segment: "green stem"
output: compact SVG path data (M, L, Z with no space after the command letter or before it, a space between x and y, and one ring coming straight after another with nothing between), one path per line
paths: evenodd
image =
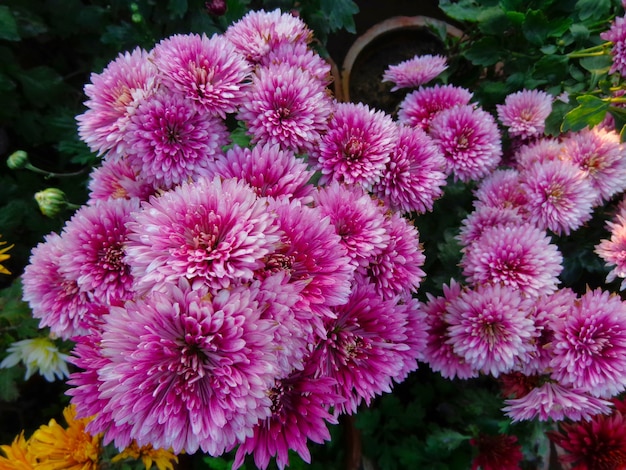
M36 167L29 163L24 166L24 168L39 174L45 175L45 179L56 177L68 177L77 176L84 173L85 169L80 170L75 172L63 173L58 173L46 171Z
M606 54L608 49L612 43L610 42L605 42L605 43L595 46L577 51L567 54L568 58L581 58L588 57L601 56Z

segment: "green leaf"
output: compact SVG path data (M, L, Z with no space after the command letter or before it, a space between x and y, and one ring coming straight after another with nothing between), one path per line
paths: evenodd
M327 18L330 32L337 31L341 29L344 29L351 33L356 33L356 29L354 21L354 15L358 13L359 9L358 5L351 0L322 0L320 6L321 10Z
M182 18L186 13L188 9L188 4L187 0L169 0L167 8L170 13L171 13L173 17L177 17Z
M503 51L498 40L493 37L484 37L474 43L462 54L475 65L484 66L490 66L496 64L500 59Z
M439 8L448 16L453 19L460 21L477 22L478 18L484 7L483 5L479 5L473 0L462 0L453 3L451 0L441 0L439 3Z
M578 0L575 8L578 13L579 18L584 21L587 20L597 20L610 16L611 0Z
M551 112L546 120L545 127L545 134L551 136L557 137L561 132L561 127L565 116L571 109L571 105L559 100L555 100L553 103Z
M602 75L607 74L612 64L612 60L611 56L607 55L603 55L601 56L585 57L580 60L580 65L586 70L595 74Z
M609 103L591 95L584 95L577 98L579 105L566 114L561 129L564 132L571 130L575 132L581 130L587 126L592 127L600 123L604 118L610 107Z
M40 107L46 104L55 102L59 92L63 83L62 77L53 68L46 66L38 66L31 69L22 71L18 77L23 88L24 94L35 107Z
M494 7L483 9L478 18L479 21L478 26L482 33L492 35L503 35L510 26L509 24L508 17L502 9L498 6Z
M20 36L18 30L17 24L12 12L8 6L0 6L0 39L11 41L20 41Z
M584 24L580 23L575 23L570 26L570 31L572 35L576 41L583 41L589 38L590 32L588 28Z
M9 402L15 401L19 396L19 392L17 387L17 383L23 376L24 371L17 367L14 367L6 369L0 369L0 401Z
M449 455L451 451L459 447L464 442L468 440L470 436L465 435L451 429L441 429L431 433L426 440L426 450L429 454L438 456L445 455Z

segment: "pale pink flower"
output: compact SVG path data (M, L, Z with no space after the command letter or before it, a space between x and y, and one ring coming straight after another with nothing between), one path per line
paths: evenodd
M605 261L605 265L612 268L606 278L606 282L612 282L617 278L621 278L620 290L626 289L626 215L617 214L612 221L606 222L610 233L610 239L603 239L595 248L595 252Z
M416 56L410 59L395 65L390 65L385 71L382 78L382 82L390 82L394 84L390 91L395 91L404 88L416 88L430 81L435 78L447 69L447 61L444 56L427 54L427 55Z
M480 181L478 186L474 192L475 199L474 204L476 208L485 206L500 209L512 208L517 209L522 213L524 206L527 202L526 196L520 185L519 171L507 167L506 169L497 169Z
M409 93L400 104L398 115L398 122L413 127L419 127L427 131L434 116L440 111L457 106L461 106L468 105L473 95L470 91L465 88L449 85L436 85L432 87L420 87L419 89Z
M505 207L499 208L486 205L479 205L476 209L465 217L462 221L459 233L457 237L462 247L468 250L477 242L485 230L491 227L502 225L510 225L514 226L523 224L525 221L519 210L512 207Z
M601 38L612 43L611 51L612 57L612 65L609 71L610 74L617 72L622 76L626 76L626 17L616 17L611 23L610 29L599 34Z
M88 182L89 196L88 204L93 204L99 201L111 199L123 198L128 199L137 198L141 200L147 200L149 196L154 194L157 190L154 185L147 182L131 167L127 159L123 158L105 158L100 166L93 169L90 174Z
M264 67L285 63L292 67L298 68L310 74L316 79L320 81L324 86L328 86L332 82L331 66L329 62L324 59L317 53L302 42L282 42L277 46L272 48L267 55L262 58L260 64Z
M504 105L496 105L498 117L502 124L508 128L509 135L513 137L518 137L522 139L528 139L541 136L544 132L546 119L551 113L553 99L550 95L543 91L537 90L527 90L525 89L508 95L505 100Z
M518 169L526 168L531 166L536 162L543 162L561 160L563 152L563 146L562 142L554 138L548 138L546 137L521 145L516 151L513 158L515 165Z

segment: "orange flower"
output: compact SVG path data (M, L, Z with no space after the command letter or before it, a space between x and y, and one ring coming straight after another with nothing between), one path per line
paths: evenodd
M16 437L11 445L0 445L0 450L5 454L5 458L0 454L0 470L32 470L35 468L36 462L35 458L29 453L29 447L28 442L24 437L24 432L21 433Z
M7 251L11 249L14 245L10 245L10 246L0 249L0 263L9 259L10 255L6 254ZM12 273L7 269L6 269L1 263L0 266L0 273L9 275ZM8 242L0 242L0 246L4 245Z
M150 445L139 447L134 440L131 445L118 455L113 458L110 462L118 462L128 458L138 460L136 459L141 459L147 470L151 469L153 463L157 466L158 470L173 470L173 462L178 462L178 457L169 450L159 449L155 449Z

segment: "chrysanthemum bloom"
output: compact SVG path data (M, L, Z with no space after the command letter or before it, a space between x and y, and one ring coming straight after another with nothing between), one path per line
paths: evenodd
M149 196L155 194L157 190L154 185L149 183L129 165L127 158L105 158L100 166L95 168L90 174L88 182L89 196L88 204L94 204L98 201L122 198L128 199L137 198L141 200L147 200Z
M558 235L569 235L572 230L576 230L587 221L591 219L593 206L598 194L580 169L570 162L564 161L550 161L546 162L537 162L520 172L520 184L527 197L526 211L528 219L542 229L548 229Z
M268 12L260 10L248 12L244 17L230 25L223 35L252 63L257 63L274 48L285 42L308 44L312 38L312 33L301 19L287 13L283 13L278 9Z
M29 451L38 461L36 468L41 469L98 470L101 450L101 435L92 435L85 430L88 418L76 419L76 413L73 406L69 406L64 409L63 414L67 424L67 428L62 427L53 418L48 425L43 425L35 431L29 440Z
M418 368L418 361L424 361L424 351L426 347L428 339L428 335L427 314L423 311L421 302L415 298L409 296L401 299L395 306L406 319L405 329L405 333L407 337L405 343L409 348L399 354L403 361L403 366L397 374L391 378L397 383L401 383L407 378L409 374Z
M276 457L276 464L281 470L289 465L289 450L294 450L305 462L310 463L311 457L307 444L308 440L321 444L331 439L327 424L337 424L336 414L330 413L329 408L342 401L335 391L335 380L328 377L314 377L315 368L310 363L303 371L296 371L288 377L277 381L269 391L269 396L272 401L272 415L259 423L253 430L253 435L247 438L238 448L233 465L234 470L243 464L246 454L252 454L257 468L266 469L272 457Z
M621 412L615 411L610 415L594 415L590 420L573 423L561 423L558 431L551 431L547 433L549 439L566 452L560 454L559 459L563 464L575 465L576 470L620 470L626 468L626 420Z
M508 373L517 363L526 361L526 355L533 350L532 339L536 336L535 326L529 314L532 302L521 294L519 290L505 285L485 285L478 286L472 290L465 290L450 302L446 309L444 320L448 325L449 342L456 354L464 358L471 367L485 374L490 374L496 377L502 373Z
M545 381L544 376L538 375L527 375L518 371L513 371L506 374L501 374L498 378L498 382L500 386L501 394L504 398L521 398L540 385Z
M258 197L249 185L236 179L221 180L217 177L211 180L202 178L195 182L182 185L150 200L128 225L127 262L135 279L135 289L141 294L177 281L183 276L194 284L207 284L214 288L227 287L232 283L252 280L254 271L264 266L264 257L274 252L279 238L272 213L268 213L265 199Z
M459 234L456 238L460 241L461 247L470 250L472 245L478 240L486 229L499 225L519 225L525 222L523 217L517 208L509 207L504 207L500 208L483 205L479 205L476 209L468 215L462 221Z
M618 278L624 279L620 285L620 290L626 289L626 217L618 213L613 220L607 222L607 227L610 232L610 239L604 239L595 247L595 251L605 262L606 266L612 267L606 278L606 282L611 282Z
M130 272L130 267L124 260L124 246L127 240L127 232L126 223L131 220L131 214L140 208L138 200L111 199L89 206L82 206L66 224L62 235L67 246L72 250L63 254L60 270L69 279L74 279L81 291L92 293L99 302L109 305L113 303L129 300L133 295L132 289L133 279Z
M525 89L511 94L506 97L504 105L500 104L496 105L498 117L502 124L508 128L509 135L513 137L518 137L522 139L528 139L541 136L544 132L546 119L551 112L553 97L544 91L536 90L527 90Z
M393 213L385 219L390 240L380 254L375 255L368 266L359 268L360 273L370 280L374 285L376 290L383 298L390 299L398 295L409 295L416 292L426 273L421 269L425 261L425 256L420 242L418 229L405 218L398 213Z
M134 51L121 54L113 61L99 74L92 74L90 78L92 82L84 86L84 91L88 99L85 103L88 109L82 114L77 116L79 137L88 145L91 150L100 154L110 150L115 154L123 154L125 129L130 116L138 104L158 88L157 69L149 58L149 53L137 47Z
M543 162L561 160L564 148L562 142L554 138L550 138L544 137L520 146L516 151L513 157L517 170L531 166L536 162Z
M209 163L229 141L228 129L221 119L201 113L192 105L191 101L180 96L164 92L155 94L143 101L131 116L126 130L127 158L129 165L149 183L168 189L173 186L205 174Z
M51 332L57 336L66 339L86 333L93 321L90 305L92 301L86 292L80 290L75 278L70 278L63 274L61 267L63 256L74 248L67 248L63 238L53 232L45 237L45 241L39 244L32 250L29 263L26 267L22 277L23 283L23 299L30 304L34 318L40 319L40 327L50 327Z
M159 470L174 470L174 463L178 463L178 457L168 450L164 449L154 449L151 445L139 446L134 442L128 447L127 447L120 453L111 459L111 463L122 461L128 459L141 460L147 470L151 470L153 463L157 468Z
M546 421L550 420L559 421L569 419L573 421L588 420L593 416L600 413L606 414L610 413L612 402L595 397L578 390L548 381L535 388L521 398L507 399L503 411L513 422L533 420Z
M466 181L480 179L494 170L501 160L502 155L501 136L494 118L484 110L469 105L452 107L441 111L434 116L430 124L429 133L444 155L446 162L446 170L448 174L453 174L456 180Z
M26 366L26 372L24 380L28 380L36 372L45 377L48 382L53 382L55 378L61 380L70 376L67 364L68 355L60 352L56 346L49 338L42 337L38 338L21 340L13 343L7 349L8 355L0 363L0 368L9 368L14 366L21 362Z
M470 444L477 449L477 454L472 461L472 470L516 470L520 468L520 463L523 459L522 450L516 436L500 434L498 435L491 435L482 434L469 440Z
M382 111L371 109L363 103L336 103L333 115L328 124L328 130L323 136L318 149L313 157L313 161L317 168L322 174L320 181L322 185L330 181L337 181L349 184L359 184L368 189L380 180L390 159L390 155L396 144L398 133L397 125L390 116Z
M0 445L0 451L4 452L4 457L0 452L0 470L35 470L36 468L37 462L35 458L29 451L28 441L24 438L24 431L22 431L13 441L10 445Z
M340 242L346 249L354 266L367 266L375 255L380 254L389 243L390 237L386 227L385 216L382 208L359 186L349 186L334 182L328 185L321 187L315 196L316 202L322 214L328 216L337 233L341 238Z
M465 88L449 85L436 85L432 87L422 87L408 94L400 104L398 115L398 122L413 127L419 127L427 131L434 116L440 111L457 106L461 106L468 105L473 95L470 91Z
M0 249L0 263L5 261L9 259L11 255L7 254L6 253L15 245L10 245L10 246ZM9 270L1 264L0 265L0 273L3 274L9 275L11 274ZM4 246L7 242L2 241L4 242L0 242L0 246Z
M552 377L561 383L587 392L593 395L605 398L618 394L626 389L626 305L618 295L597 289L585 293L571 310L564 320L554 325L554 337L552 343Z
M427 340L423 355L423 359L433 371L438 372L445 378L450 379L458 378L465 379L478 376L478 372L467 363L464 358L456 354L448 341L450 337L448 331L449 325L445 320L445 315L448 304L461 294L461 285L452 279L450 286L443 284L444 297L436 297L427 292L427 302L422 304L422 310L426 313L427 335Z
M516 169L506 168L508 169L498 169L494 171L481 180L474 193L475 198L474 205L476 207L484 206L501 209L510 208L516 208L522 211L527 201L526 197L520 186L519 173Z
M381 179L372 189L375 195L381 198L393 210L422 213L432 210L434 201L440 197L443 193L442 187L446 185L445 161L439 149L422 129L405 126L400 126L397 145L391 153L391 158Z
M382 82L390 82L394 84L390 91L395 91L404 88L416 88L430 81L435 78L447 69L447 61L444 56L427 54L426 55L416 56L410 59L395 65L390 65L385 71L382 78Z
M581 169L599 194L596 204L600 204L611 199L616 193L626 190L626 150L620 141L620 137L617 132L595 127L591 129L587 128L575 133L568 134L563 143L563 158L569 160Z
M403 308L398 309L395 300L384 300L376 292L373 285L365 283L356 283L347 304L335 308L336 318L327 322L328 337L321 340L315 349L312 360L318 364L320 376L335 378L337 394L345 398L345 402L338 405L338 409L347 414L355 413L360 403L364 402L369 405L374 397L384 392L391 393L392 381L404 367L402 353L408 350L406 331L406 312ZM412 351L415 359L420 352Z
M297 158L291 150L281 148L278 144L260 144L251 148L243 148L236 145L210 163L208 170L209 177L219 176L223 178L238 178L249 184L259 196L278 198L283 197L300 199L305 204L312 202L312 197L315 187L308 182L314 174L302 159Z
M251 84L237 114L237 118L245 123L254 143L278 144L297 153L311 152L319 143L321 133L325 131L333 108L331 98L325 84L306 71L286 63L256 68Z
M165 292L152 291L140 300L128 302L121 308L113 307L103 328L101 345L102 353L111 362L98 371L100 382L100 397L109 401L105 411L110 412L113 422L104 437L114 440L117 447L127 447L131 442L125 442L129 436L140 446L151 444L155 448L171 449L176 455L182 452L193 453L200 449L214 456L220 455L251 434L253 426L270 415L271 401L266 392L273 382L276 365L272 341L275 322L260 319L261 309L256 299L258 284L214 291L210 296L207 289L190 290L189 284L181 281L180 286L169 286ZM117 435L116 426L121 426L122 435Z
M159 71L159 76L170 92L175 91L180 94L181 98L208 114L225 118L227 113L235 112L243 96L244 83L248 78L252 69L245 59L227 39L217 34L209 38L205 35L191 34L185 35L177 34L160 41L152 50L153 60Z
M557 247L544 231L527 222L520 224L496 225L485 229L477 241L463 250L463 256L460 264L469 283L476 285L489 283L512 287L532 296L554 292L559 282L558 277L562 270L563 258Z
M260 65L267 67L272 64L288 64L289 66L298 68L309 73L316 79L320 81L324 86L328 86L332 82L331 67L330 63L325 60L317 53L311 49L303 42L294 43L288 42L282 42L277 46L272 48L261 60Z
M612 65L609 71L610 74L617 72L622 76L626 76L626 17L616 17L612 22L609 30L599 34L601 38L612 43L611 51L612 57Z

